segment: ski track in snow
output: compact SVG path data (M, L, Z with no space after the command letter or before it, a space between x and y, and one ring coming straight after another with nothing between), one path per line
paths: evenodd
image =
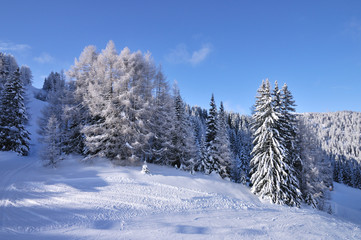
M141 174L141 167L117 167L102 159L93 164L82 164L79 156L69 156L56 169L44 168L36 154L36 149L42 147L37 143L36 124L36 116L44 103L33 99L30 103L31 112L36 112L31 120L29 129L32 134L32 151L28 157L20 157L13 153L0 152L0 239L147 239L325 239L361 239L361 211L360 207L361 191L336 184L333 196L334 200L335 216L305 207L300 209L274 205L261 201L251 193L247 187L223 180L215 175L206 176L198 173L194 175L172 168L148 164L151 174Z

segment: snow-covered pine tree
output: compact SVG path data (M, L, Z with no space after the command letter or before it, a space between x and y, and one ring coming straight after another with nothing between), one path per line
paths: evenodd
M162 165L167 163L167 156L169 155L168 151L170 150L171 140L172 140L171 133L173 126L172 121L173 111L172 100L169 91L169 86L163 74L160 66L155 77L154 82L155 90L153 104L153 109L151 119L151 129L154 135L150 138L151 152L151 162L157 163Z
M47 97L46 99L48 103L41 111L42 115L38 120L38 124L39 128L38 132L41 136L40 141L44 141L47 136L48 126L51 117L55 118L58 125L58 129L60 132L58 141L64 143L65 143L64 138L68 134L67 129L63 120L64 114L63 108L66 95L65 96L66 88L65 83L65 79L61 78L61 74L52 72L47 79L50 79L53 84L51 88L47 93ZM52 80L55 75L59 79ZM63 148L69 147L64 145Z
M286 175L287 182L281 185L282 189L286 194L289 202L285 198L285 204L292 206L294 205L299 206L301 199L301 193L299 185L299 179L301 175L301 168L296 175L295 166L302 167L296 143L296 128L297 130L296 121L293 115L289 112L296 110L292 107L295 105L291 94L288 90L287 85L284 85L284 94L282 94L278 86L278 82L275 80L275 85L273 93L272 105L275 112L278 113L279 118L277 122L276 127L278 132L282 137L280 139L280 143L284 148L284 156L283 160L287 177Z
M291 92L290 92L286 83L282 86L281 98L281 102L282 102L281 106L282 120L284 131L282 132L285 142L285 146L287 150L287 154L286 158L288 163L293 167L294 173L299 182L301 181L302 165L302 161L300 157L300 153L299 144L297 136L299 134L297 126L297 119L295 113L295 107L296 105Z
M241 116L239 126L239 130L238 135L240 147L239 154L239 159L241 164L239 169L241 170L241 175L244 183L249 182L250 178L249 174L250 168L251 153L253 148L252 141L251 122L251 118L247 116Z
M2 53L0 51L0 94L3 89L7 80L9 79L14 72L18 69L18 65L15 58L11 55Z
M61 160L62 150L61 151L62 146L61 137L60 126L56 116L55 115L51 115L48 120L48 122L44 130L42 141L44 145L41 154L41 156L44 162L44 166L47 166L56 167L57 163Z
M171 148L169 152L168 160L168 164L184 170L190 171L194 171L196 150L194 144L195 141L192 127L189 119L187 114L185 110L185 105L182 99L178 88L174 85L174 113L172 122L173 126L171 134L172 138L171 144Z
M22 155L27 155L29 150L29 143L30 137L28 132L25 127L25 122L27 121L27 117L26 108L24 102L24 89L22 83L20 79L20 73L18 68L14 73L9 76L2 93L2 97L0 107L0 143L1 151L13 151L18 153Z
M65 83L61 77L60 73L56 72L51 72L47 78L45 78L44 82L43 87L42 89L47 92L52 91L56 91L57 88L64 88L64 85Z
M222 178L229 178L231 170L232 156L230 148L230 143L228 133L228 129L226 123L226 115L224 109L223 104L221 101L217 122L217 130L215 139L215 143L217 146L216 148L218 152L218 161L215 165L219 166L216 170Z
M62 135L62 143L63 141L62 151L66 154L74 153L79 154L84 154L85 145L84 142L84 137L81 133L81 130L84 124L86 117L86 112L81 110L81 103L78 102L75 92L76 90L76 83L72 80L66 84L66 88L64 90L64 97L62 103L62 112L63 112L61 120L62 128L61 127Z
M211 172L215 171L219 168L218 163L218 151L217 147L218 147L215 143L215 141L218 129L217 118L218 113L217 110L216 104L214 100L214 95L212 94L209 113L207 118L206 127L207 125L206 131L205 142L206 152L206 156L203 160L203 163L202 161L204 171L206 174L210 174Z
M299 205L298 199L288 191L288 174L290 166L284 161L285 157L285 147L281 144L285 141L280 134L279 129L280 131L280 113L274 110L272 98L270 91L270 84L268 80L264 81L258 91L257 99L255 105L255 113L253 114L254 146L252 153L253 157L251 160L251 178L252 186L251 191L255 194L263 198L269 198L274 203L291 205L289 206Z

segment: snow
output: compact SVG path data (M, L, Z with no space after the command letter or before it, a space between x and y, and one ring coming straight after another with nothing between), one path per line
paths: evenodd
M0 239L159 239L361 239L361 211L360 206L361 190L354 189L335 183L335 187L331 194L334 211L332 215L303 206L299 209L276 205L262 201L250 192L248 187L223 180L217 175L192 174L172 168L147 163L151 175L141 173L141 166L126 167L114 166L104 159L97 159L91 164L83 164L80 156L69 156L55 168L45 168L36 153L41 146L37 141L36 120L44 103L32 98L29 105L32 116L28 130L32 133L31 151L28 157L21 157L11 152L0 152Z
M332 210L334 214L342 218L353 222L361 226L361 190L346 186L346 185L334 182L334 190L331 194L332 202Z

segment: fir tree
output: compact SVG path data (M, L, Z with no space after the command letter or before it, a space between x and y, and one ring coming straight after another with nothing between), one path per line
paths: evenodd
M195 140L192 127L188 117L185 109L185 105L180 95L179 91L177 87L175 87L174 92L174 105L173 126L171 134L172 138L168 159L168 164L184 170L188 170L193 171L195 166L195 160L196 150L194 144Z
M62 144L60 134L61 136L60 130L60 126L57 119L55 115L52 115L48 120L48 122L44 130L42 141L45 144L43 149L41 155L44 161L44 166L50 166L55 167L57 164L61 159L62 152L61 150Z
M290 171L290 167L285 161L285 147L282 145L284 141L280 133L280 113L275 111L270 91L270 85L268 80L265 80L258 90L257 100L255 104L255 112L253 116L254 124L253 123L254 137L254 147L252 153L253 157L251 161L251 181L253 185L251 191L257 195L269 198L274 203L291 205L289 206L299 205L297 196L292 195L290 189L293 187L287 185L289 181L288 174Z
M25 123L27 120L27 115L25 106L24 101L24 89L22 83L20 79L20 73L18 68L8 79L5 85L3 92L3 96L1 100L0 109L0 143L1 151L13 151L18 153L22 155L27 155L29 150L29 139L30 141L29 132L25 128Z
M215 144L217 132L218 131L217 114L217 108L214 99L214 95L212 94L209 113L207 118L206 127L207 125L205 140L206 154L207 154L203 162L204 170L206 174L209 174L219 168L218 163L218 152L217 145Z
M218 152L218 162L216 165L219 167L216 170L222 178L228 178L230 177L231 167L231 158L232 156L230 148L230 143L228 133L228 129L226 125L226 115L224 109L223 104L221 101L218 117L216 138L215 139L215 143L217 146L216 148Z
M295 106L291 93L289 92L286 84L284 85L282 93L278 87L278 83L276 80L273 94L272 105L275 112L278 113L279 118L276 125L277 131L282 137L280 140L280 144L284 147L284 157L283 161L285 164L285 170L287 173L287 177L286 175L287 182L282 185L283 190L288 196L288 200L285 199L285 203L288 205L299 205L301 199L299 183L301 175L301 169L296 173L295 166L301 168L301 163L298 151L295 149L297 148L296 141L296 129L297 129L295 116L292 114L296 110L292 107Z
M281 109L283 129L282 133L284 137L285 141L285 146L287 150L286 155L287 163L292 166L295 175L299 182L301 181L302 165L302 161L300 157L300 152L298 140L297 138L298 132L296 115L294 114L295 110L295 102L291 93L288 88L287 84L284 84L282 88L281 99L282 104L281 105Z
M171 97L169 93L169 86L162 72L161 68L160 66L154 80L155 90L155 94L153 102L153 109L151 117L151 128L154 135L150 138L151 152L151 161L158 164L166 164L167 162L168 151L170 150L171 144L171 132L173 127L172 120L173 110L172 101Z

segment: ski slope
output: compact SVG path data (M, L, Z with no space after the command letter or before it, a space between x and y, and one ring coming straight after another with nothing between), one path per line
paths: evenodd
M159 239L338 239L360 239L361 233L361 191L337 184L332 194L332 205L334 209L334 216L304 206L300 209L274 205L261 201L244 186L223 180L215 175L206 176L198 173L194 175L172 168L148 164L151 174L141 174L141 166L131 167L114 166L104 159L99 159L92 164L80 163L80 156L69 156L55 169L42 167L41 161L36 154L41 145L37 142L36 120L44 103L32 98L29 104L33 116L29 123L29 129L32 134L31 151L29 157L21 157L9 152L0 152L0 239Z

